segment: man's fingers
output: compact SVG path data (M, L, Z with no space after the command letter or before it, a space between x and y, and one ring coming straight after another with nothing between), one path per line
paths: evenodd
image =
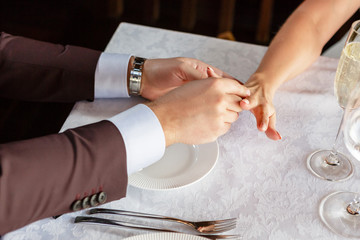
M210 77L221 78L221 76L215 72L213 68L208 66L207 69L207 73L209 78Z
M214 71L217 75L223 78L227 78L230 79L239 81L237 79L225 72L224 72L221 70L213 66L210 66ZM244 85L241 82L239 83L242 85Z
M244 110L250 110L254 108L259 106L259 99L255 96L251 95L243 99L242 100L240 103L241 108Z
M248 98L244 98L246 99L242 99L239 104L243 110L250 110L252 109L252 105L256 106L254 103L253 105L253 101L251 105L250 102Z
M195 62L185 62L185 63L181 68L182 77L180 78L185 78L184 80L190 81L194 80L205 79L203 78L208 78L208 75L206 66L202 66L198 64Z
M208 73L208 77L215 77L226 78L239 81L237 79L225 72L213 66L207 64L199 60L196 60L196 68L211 68L217 76L210 76ZM239 83L242 85L244 85L241 82Z
M238 112L233 111L229 110L228 110L224 120L225 123L230 123L230 124L234 122L238 119L239 115Z
M226 123L225 121L224 125L221 130L219 134L219 136L223 135L229 131L231 127L231 123Z
M226 106L227 110L235 112L241 112L243 110L240 105L239 103L242 99L242 98L236 95L232 94L228 94L226 95L229 100L227 100L227 102Z
M250 96L250 90L244 86L236 80L224 78L222 78L221 81L222 81L224 85L224 89L227 94L233 94L241 97L242 98L246 98Z

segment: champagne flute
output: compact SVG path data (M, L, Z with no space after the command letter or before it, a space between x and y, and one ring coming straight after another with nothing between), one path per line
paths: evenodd
M360 238L360 193L348 192L334 192L324 198L320 204L320 211L319 211L322 221L331 229L338 234L347 237L351 237ZM349 151L356 159L360 161L360 83L353 90L348 102L343 119L344 125L344 137L345 145Z
M349 33L338 64L334 84L335 94L340 107L344 109L347 105L348 99L351 91L360 80L360 24L360 20L353 23ZM353 167L351 161L343 154L337 151L338 145L340 141L340 137L342 130L343 123L341 121L333 146L331 150L319 150L310 154L307 159L307 166L313 174L323 179L331 181L345 181L353 175Z

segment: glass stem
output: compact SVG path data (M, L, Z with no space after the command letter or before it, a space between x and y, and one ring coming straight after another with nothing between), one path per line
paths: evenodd
M340 162L337 156L337 151L338 147L340 140L339 142L339 137L342 132L343 126L344 116L344 112L343 115L341 119L340 125L338 129L334 143L332 147L331 152L325 159L326 163L333 166L337 166L341 163Z

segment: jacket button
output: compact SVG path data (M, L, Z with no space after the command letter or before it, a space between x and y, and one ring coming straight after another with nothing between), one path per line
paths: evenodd
M94 207L98 205L99 204L97 198L97 194L95 194L91 196L90 199L90 203L91 207Z
M76 200L76 202L75 200L71 206L71 209L74 211L78 211L82 209L82 201L80 200Z
M90 197L86 197L82 199L82 207L83 209L88 208L91 206L90 203Z
M107 194L104 192L100 192L99 194L98 192L97 200L99 204L102 204L106 202L107 198Z

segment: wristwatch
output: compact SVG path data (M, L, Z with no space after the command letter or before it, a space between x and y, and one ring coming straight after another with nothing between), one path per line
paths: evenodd
M134 59L131 70L130 69L129 84L129 94L133 96L137 96L141 94L140 93L142 77L143 66L146 60L145 58L137 57L135 55Z

